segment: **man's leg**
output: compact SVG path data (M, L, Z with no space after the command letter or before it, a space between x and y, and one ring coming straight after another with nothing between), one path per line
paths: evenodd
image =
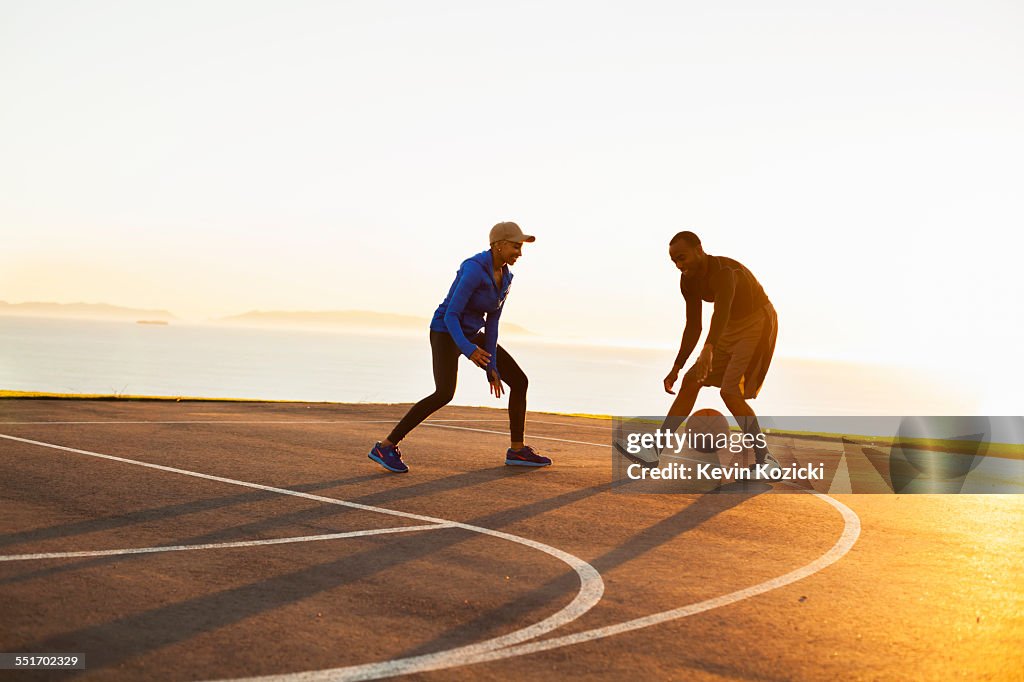
M685 421L694 406L698 393L703 386L701 382L697 380L692 369L685 373L678 393L669 410L659 430L663 432L669 432L674 433ZM654 448L653 453L656 459L642 458L637 459L630 455L625 455L631 459L646 466L653 466L660 457L661 453L660 448Z
M729 389L723 388L720 394L730 412L735 416L740 427L743 432L750 435L755 439L753 448L757 464L764 463L768 452L767 448L759 445L761 432L756 414L741 394L736 393Z
M687 418L695 403L698 394L703 385L696 379L692 369L685 373L678 393L669 410L659 430L663 432L675 432ZM620 449L621 453L630 460L648 467L657 465L661 454L661 449L656 447L650 453L654 456L641 457L635 454L628 454L624 449ZM615 440L621 439L621 434L617 434Z
M748 382L752 380L751 371L762 340L762 334L767 320L762 312L737 322L735 327L727 327L722 339L722 345L728 348L729 357L721 377L720 394L727 408L736 419L743 433L752 436L755 444L753 448L757 464L764 463L768 454L767 448L758 444L763 439L756 414L747 401L745 396L757 394L746 393Z

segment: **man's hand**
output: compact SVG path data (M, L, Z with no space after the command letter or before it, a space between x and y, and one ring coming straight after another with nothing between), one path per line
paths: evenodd
M500 398L504 392L504 388L499 375L495 370L491 372L488 372L488 377L490 385L490 391L496 398Z
M488 352L478 346L471 354L469 359L481 368L486 368L490 361L491 356Z
M675 394L673 387L678 378L680 368L674 366L665 378L663 383L666 393Z
M703 348L695 364L695 374L698 381L704 381L707 377L712 367L713 355L713 346L707 343Z

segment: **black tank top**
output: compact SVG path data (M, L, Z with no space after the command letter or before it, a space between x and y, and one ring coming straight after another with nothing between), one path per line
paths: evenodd
M707 255L707 270L700 275L680 277L680 289L684 298L698 297L703 301L714 302L715 293L711 285L713 278L722 269L732 270L735 278L735 290L729 316L731 320L744 317L763 307L769 300L762 287L750 270L736 260L727 257Z

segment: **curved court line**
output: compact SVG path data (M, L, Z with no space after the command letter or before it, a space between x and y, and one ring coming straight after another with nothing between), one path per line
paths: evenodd
M738 602L796 582L819 572L845 556L857 541L861 528L859 517L844 504L822 493L807 493L815 496L835 508L843 518L844 528L839 538L829 550L813 561L786 574L722 596L616 624L546 640L527 642L560 626L542 628L582 600L586 587L581 577L581 588L576 599L561 611L538 623L500 637L439 652L381 662L336 668L245 678L233 678L233 682L330 682L377 679L396 675L437 670L514 657L591 641L693 615ZM0 438L4 438L198 477L363 509L474 530L531 546L535 544L563 554L560 550L533 541L484 528L329 498L182 470L0 434ZM603 581L592 566L578 559L593 571L599 584L596 600L601 598L604 588ZM570 623L595 605L595 601L565 620ZM437 425L438 428L454 428L506 435L502 432ZM610 445L548 438L553 440L605 447Z
M848 507L830 496L820 493L810 493L834 507L843 517L844 529L836 543L824 554L810 563L776 578L728 594L616 624L550 639L532 642L467 657L460 665L479 663L535 653L595 640L691 616L735 603L788 585L817 573L836 562L848 553L858 539L861 529L859 517ZM360 675L355 676L344 674L330 677L329 680L361 680L374 678ZM283 675L275 678L254 678L265 680L284 680ZM319 679L287 677L290 681ZM416 671L430 670L435 668L424 668ZM374 676L383 677L398 673ZM338 672L349 670L341 667Z
M528 641L562 626L582 616L599 602L604 592L604 583L599 573L592 565L570 553L540 542L508 533L474 525L342 500L313 494L212 475L44 442L4 434L0 434L0 438L9 440L192 477L322 502L361 510L417 520L433 524L443 524L450 528L457 528L505 540L540 551L560 560L574 570L580 581L579 590L570 603L545 619L510 633L476 643L439 652L403 659L411 665L454 667L462 657L483 653Z
M344 532L338 533L247 541L237 541L233 542L117 549L44 553L13 555L0 555L0 562L53 559L96 557L182 551L238 548L319 541L426 530L446 528L450 528L451 524L428 524L424 525Z
M859 537L861 527L859 517L843 503L822 493L810 493L834 507L842 515L844 527L840 537L830 549L812 562L783 575L731 593L692 604L611 625L554 638L461 655L454 655L461 650L456 649L431 655L411 657L382 662L329 669L224 680L220 682L349 682L384 678L402 674L425 672L515 657L587 642L687 617L731 604L786 586L816 573L836 562L848 553ZM449 653L454 654L446 657L440 655Z

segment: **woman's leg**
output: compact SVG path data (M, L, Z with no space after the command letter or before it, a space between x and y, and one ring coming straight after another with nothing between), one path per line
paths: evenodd
M396 444L425 419L452 400L457 382L458 360L461 353L449 333L443 332L431 331L430 335L435 391L415 404L394 428L382 444L386 446Z
M502 346L497 345L497 367L503 381L509 388L509 403L508 408L512 449L519 449L523 447L526 411L526 398L528 386L528 378L513 358Z

